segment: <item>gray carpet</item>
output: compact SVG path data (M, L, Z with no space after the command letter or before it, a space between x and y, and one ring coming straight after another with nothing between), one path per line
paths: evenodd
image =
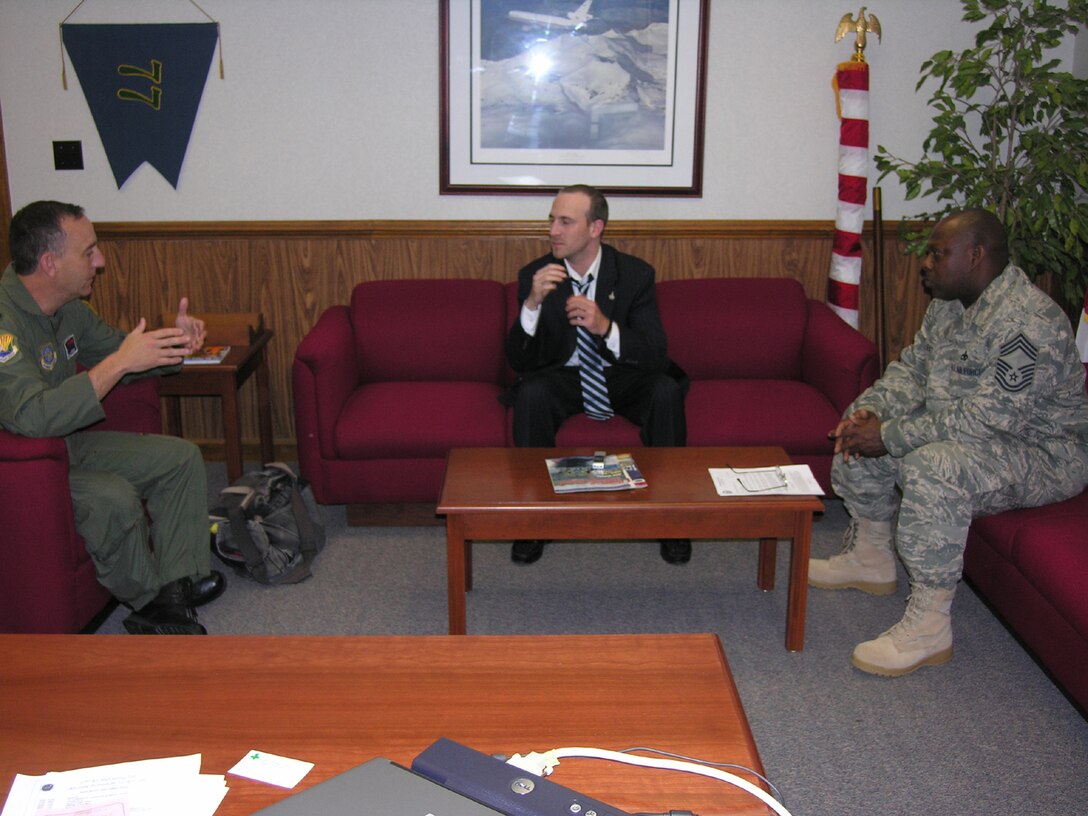
M755 586L757 550L755 542L697 542L691 564L678 567L663 563L653 542L558 543L549 545L541 561L527 568L510 563L508 542L475 544L474 590L468 595L468 629L471 634L569 633L715 632L721 639L767 772L795 816L841 816L845 814L1078 814L1088 812L1088 724L967 584L961 586L953 606L956 656L951 663L890 681L856 671L848 660L854 644L878 634L900 618L906 597L903 575L897 596L878 598L859 593L809 590L805 651L791 654L784 649L788 548L780 544L775 592L761 593ZM233 577L228 593L201 611L201 621L215 634L443 634L446 630L445 542L443 528L346 528L343 507L322 507L330 542L315 564L315 576L301 585L271 588ZM814 526L814 554L837 552L847 518L841 502L832 499ZM99 633L121 633L125 610L119 609L104 622ZM210 489L215 492L225 481L223 466L209 465Z

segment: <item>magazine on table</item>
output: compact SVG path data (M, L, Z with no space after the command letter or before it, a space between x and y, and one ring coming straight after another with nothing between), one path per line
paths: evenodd
M647 483L630 454L625 453L616 455L576 456L545 459L555 493L629 490L646 487Z
M218 364L224 359L231 349L230 345L207 345L192 354L185 357L183 363L187 365L199 365Z

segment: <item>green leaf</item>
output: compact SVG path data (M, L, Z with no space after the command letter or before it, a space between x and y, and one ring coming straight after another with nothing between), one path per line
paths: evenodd
M1044 0L960 0L966 22L978 26L973 47L962 51L940 50L922 63L916 94L930 81L936 83L927 102L932 112L932 126L922 143L922 158L915 162L891 155L881 145L874 160L882 179L893 173L903 186L907 201L923 197L939 202L940 211L916 214L912 219L930 221L962 206L985 206L994 210L1006 223L1012 255L1032 276L1051 272L1060 290L1083 293L1088 287L1088 202L1083 199L1088 186L1088 82L1064 70L1053 50L1088 24L1088 0L1070 0L1058 6ZM924 246L924 234L908 239Z

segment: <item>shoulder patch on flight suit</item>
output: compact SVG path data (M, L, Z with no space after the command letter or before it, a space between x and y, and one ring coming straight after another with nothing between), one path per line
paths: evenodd
M1038 353L1037 347L1028 340L1024 334L1020 333L1000 347L1000 355L996 364L996 378L999 385L1008 392L1015 393L1028 388L1033 381Z
M6 363L18 356L19 350L14 334L8 333L0 332L0 364Z
M67 360L71 360L75 356L78 351L76 340L74 335L69 335L64 342L65 351Z

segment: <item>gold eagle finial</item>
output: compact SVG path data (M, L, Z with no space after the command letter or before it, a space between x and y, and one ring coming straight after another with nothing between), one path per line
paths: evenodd
M850 13L845 13L839 22L834 42L839 42L843 37L851 33L856 33L855 51L852 57L852 61L865 63L864 52L866 45L866 33L876 34L877 40L881 41L881 29L879 21L874 14L866 16L866 7L863 5L860 9L856 20Z

